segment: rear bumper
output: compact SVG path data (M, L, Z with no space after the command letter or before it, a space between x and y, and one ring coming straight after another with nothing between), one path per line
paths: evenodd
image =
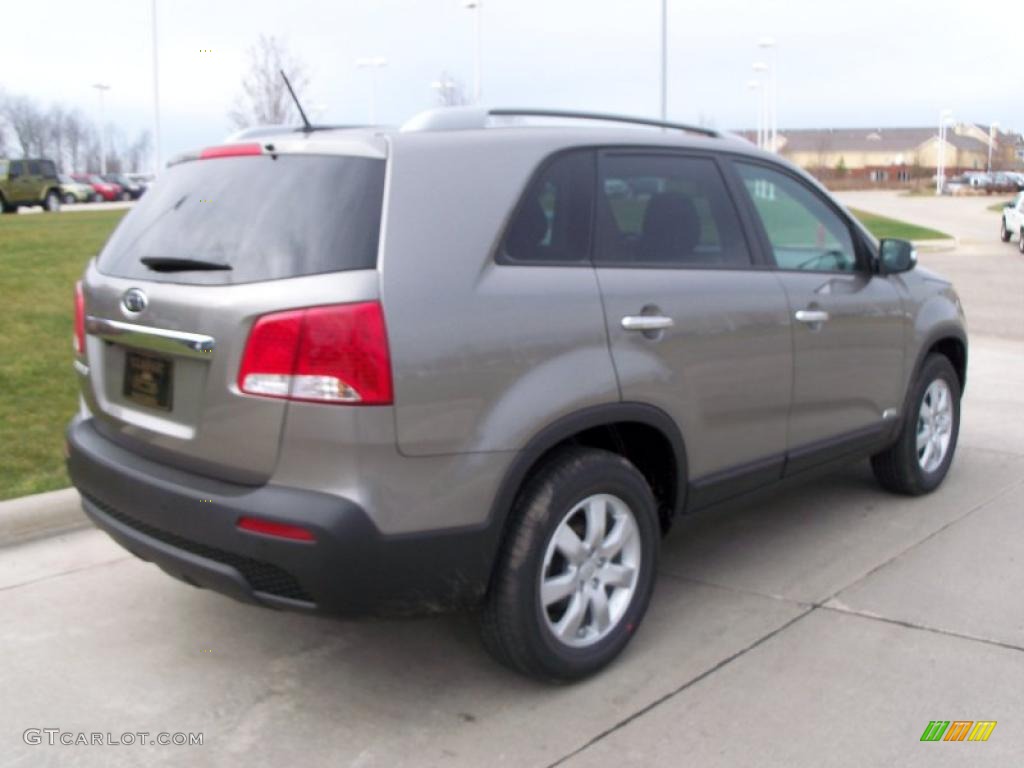
M379 532L363 509L350 500L323 493L273 485L249 486L227 483L143 459L100 435L89 418L76 417L68 427L68 470L88 516L127 550L190 584L218 591L240 600L280 608L341 614L401 614L430 612L476 605L484 595L489 577L495 532L487 528L462 529L424 534L385 536ZM237 530L237 521L243 514L299 526L313 531L315 542L285 540Z

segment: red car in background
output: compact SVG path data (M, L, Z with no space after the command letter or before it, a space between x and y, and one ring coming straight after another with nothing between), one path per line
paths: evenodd
M107 182L99 176L94 174L71 174L73 179L82 183L91 186L98 197L106 201L116 201L122 198L123 190L121 186L115 183Z

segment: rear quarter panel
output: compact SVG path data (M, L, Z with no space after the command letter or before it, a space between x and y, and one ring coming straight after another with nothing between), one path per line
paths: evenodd
M589 406L618 401L619 395L607 343L599 288L592 267L514 266L496 264L492 253L516 202L539 162L561 146L542 139L499 144L475 131L401 136L393 142L381 264L381 295L386 315L394 375L396 430L399 450L407 456L520 449L534 433L561 416Z

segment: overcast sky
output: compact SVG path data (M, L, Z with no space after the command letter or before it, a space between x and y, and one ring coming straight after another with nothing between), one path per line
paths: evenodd
M949 0L861 0L843 3L826 0L669 0L669 118L733 129L755 124L755 97L747 88L753 62L763 57L754 44L765 34L778 39L779 127L869 127L934 124L941 108L953 108L956 118L1024 130L1024 65L1016 38L1022 16L1020 2ZM311 80L305 100L323 106L320 122L366 122L370 96L369 72L352 67L355 57L384 56L391 62L379 75L378 119L395 124L435 104L430 84L444 68L471 87L473 75L473 12L462 9L462 0L158 0L163 157L217 141L230 131L226 115L239 88L248 49L261 33L280 35L306 64ZM483 0L483 101L490 105L570 108L651 115L658 113L660 0ZM108 82L107 114L129 137L153 124L150 0L4 1L0 87L9 93L31 95L46 104L58 102L96 113L97 99L91 83Z

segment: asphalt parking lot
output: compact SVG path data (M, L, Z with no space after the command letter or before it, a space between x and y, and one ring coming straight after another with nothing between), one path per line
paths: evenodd
M760 501L699 514L680 522L665 543L659 585L645 624L622 658L599 677L571 687L545 687L496 667L479 646L471 616L398 621L339 621L259 610L179 583L129 556L92 528L0 550L0 724L0 766L149 765L539 766L672 765L722 766L1017 765L1024 750L1024 356L1024 257L997 237L998 215L984 209L992 200L903 198L890 193L849 193L842 198L854 206L944 230L959 238L955 249L922 253L919 261L956 279L968 314L972 343L959 453L943 488L918 500L891 496L876 487L866 462ZM22 733L30 727L108 733L202 732L203 746L54 746L25 744ZM936 720L994 720L999 723L986 743L921 743L922 731Z

